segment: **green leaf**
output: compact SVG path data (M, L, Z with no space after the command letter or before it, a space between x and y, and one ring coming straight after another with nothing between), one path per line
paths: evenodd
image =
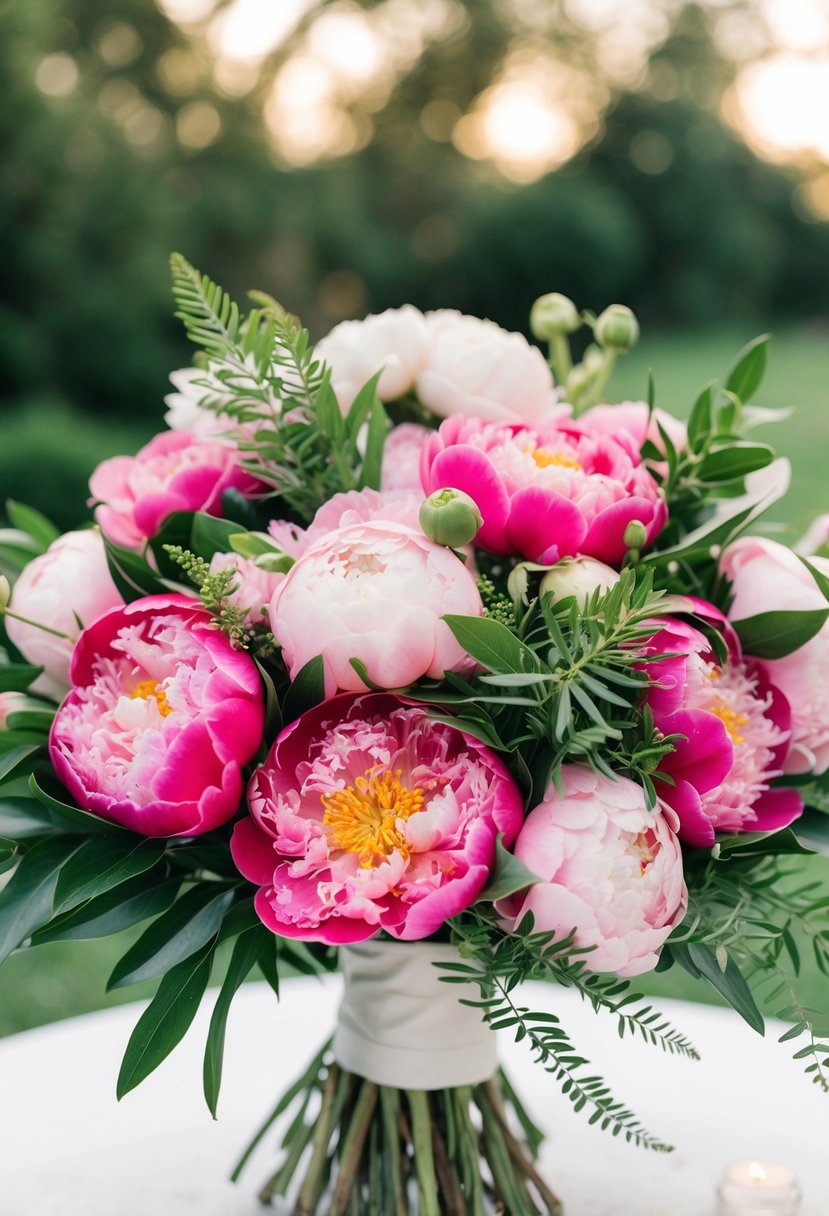
M30 535L37 544L40 552L44 552L60 535L59 529L44 515L33 507L9 499L6 503L6 508L9 519L13 526Z
M235 521L222 519L199 512L193 513L189 549L208 562L216 552L231 552L231 537L239 534L239 526Z
M276 543L268 534L259 532L237 532L231 534L228 539L232 551L243 557L253 559L265 555L284 558L286 556Z
M156 874L144 873L51 920L33 934L33 944L70 940L87 940L115 934L160 914L170 907L180 888L181 880L177 876L160 882Z
M40 750L42 746L42 742L20 745L0 755L0 782L12 777L25 766L30 757Z
M748 402L760 386L765 372L770 334L765 334L757 337L750 342L740 351L726 380L725 389L734 394L744 403Z
M829 602L829 577L825 574L807 558L799 555L799 559L811 574L825 599Z
M212 1115L215 1120L222 1075L223 1055L227 1020L233 997L257 961L262 949L261 926L256 926L244 932L237 937L223 982L211 1016L203 1064L203 1084L205 1099Z
M42 672L44 668L26 664L12 664L0 663L0 692L17 691L22 692L27 690L34 681Z
M282 708L283 723L287 725L324 700L324 666L322 656L318 655L307 662L300 670L289 686L283 699Z
M107 984L107 990L123 987L164 973L189 957L215 938L219 931L223 918L234 898L234 890L222 889L216 895L210 885L203 884L189 890L149 926L115 966Z
M494 869L489 882L475 902L493 902L544 881L506 849L503 843L503 834L499 834L496 841L496 856Z
M12 876L0 894L0 963L38 928L50 919L55 891L60 870L82 843L76 838L45 839L34 845L23 857Z
M376 398L369 411L366 444L357 488L371 488L380 490L383 451L388 430L388 419L384 408L380 400Z
M699 971L752 1028L760 1034L764 1034L764 1020L742 974L730 953L724 971L720 966L715 954L709 947L701 943L691 942L688 946L688 952L693 963Z
M103 537L109 571L117 589L127 604L145 596L165 593L169 590L153 571L143 557L132 551L114 544L107 536Z
M44 737L44 743L48 735L56 712L55 708L31 709L13 712L8 715L6 722L7 729L15 731L27 731L33 734L41 733Z
M829 814L808 805L803 814L796 822L793 829L798 839L806 845L825 854L829 854ZM803 792L808 804L808 789Z
M499 673L515 673L538 672L544 670L532 649L524 644L505 626L494 619L450 614L442 616L458 642L464 650L490 670Z
M813 850L803 846L791 828L785 828L771 832L747 832L719 838L717 842L720 857L726 857L734 854L750 856L788 854L810 854Z
M365 422L377 399L377 385L382 374L382 370L371 377L361 388L354 399L347 413L345 420L345 436L348 443L355 445L361 428Z
M151 869L164 855L167 841L163 839L136 837L126 833L91 836L64 866L57 885L54 907L55 914L69 910L114 888L139 874Z
M744 650L748 655L767 660L779 659L799 649L817 635L829 617L829 606L825 609L768 611L733 622Z
M61 830L83 831L87 833L125 834L125 829L118 825L63 801L52 794L43 786L44 775L40 772L29 775L28 786L31 792L38 801L52 812L52 821Z
M38 802L30 798L7 795L4 790L4 795L0 800L0 835L19 841L51 834L53 829L52 817Z
M118 1078L116 1092L119 1100L155 1070L182 1039L192 1022L209 981L212 959L213 946L211 942L181 962L165 975L154 998L141 1016L129 1040Z
M713 382L705 386L698 396L690 414L687 431L689 445L692 451L701 451L711 432L712 400Z
M700 464L698 471L699 478L708 483L720 483L742 478L750 473L768 466L775 458L774 449L767 445L737 441L709 451Z

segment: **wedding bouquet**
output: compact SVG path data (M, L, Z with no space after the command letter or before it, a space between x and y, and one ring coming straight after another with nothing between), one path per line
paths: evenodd
M135 455L104 460L90 479L94 526L60 536L39 513L14 502L0 544L5 645L0 666L0 866L11 873L0 893L0 956L45 942L103 936L143 924L109 978L110 988L161 977L128 1043L116 1090L121 1097L157 1067L187 1032L219 956L220 980L203 1060L206 1103L216 1115L226 1023L235 991L256 967L277 993L281 975L341 968L347 981L338 1027L265 1126L293 1107L278 1167L262 1196L288 1195L295 1213L557 1213L560 1205L532 1162L541 1138L497 1062L492 1029L513 1032L592 1123L639 1146L668 1149L599 1079L556 1015L522 1006L518 986L529 977L568 986L650 1043L694 1058L694 1047L631 989L631 977L676 966L713 985L756 1031L764 1028L760 1003L791 1023L785 1034L814 1081L828 1091L826 1021L798 998L799 942L809 936L818 967L829 975L829 901L798 875L805 855L829 841L829 561L748 532L787 486L788 465L750 435L769 413L748 405L764 373L767 338L748 345L725 380L703 388L685 424L658 406L652 384L646 401L607 404L611 367L639 336L632 312L617 304L595 318L556 294L534 303L530 328L550 354L485 320L406 307L339 325L313 349L295 318L260 292L247 314L178 255L172 261L177 312L199 350L194 367L174 374L166 429ZM593 331L581 361L572 364L570 334Z

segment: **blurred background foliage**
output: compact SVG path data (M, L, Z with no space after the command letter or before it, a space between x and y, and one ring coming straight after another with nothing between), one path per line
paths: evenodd
M619 299L637 309L648 337L691 328L733 333L735 344L762 325L822 337L829 255L829 133L812 111L829 109L829 7L821 0L631 0L623 6L603 0L191 0L0 0L0 74L5 102L0 115L0 239L6 252L0 299L0 374L5 387L0 482L6 493L35 502L64 525L79 522L89 468L105 454L131 448L158 429L167 373L190 360L171 308L166 261L175 248L238 294L255 285L277 296L319 336L340 319L402 303L455 307L525 329L529 302L544 290L562 290L594 310ZM637 396L643 393L644 370L635 360ZM713 371L703 365L687 395Z
M0 496L31 502L67 528L84 520L88 473L104 456L134 449L159 429L168 372L191 361L172 308L166 259L175 248L239 296L252 286L273 293L319 336L342 319L410 301L424 308L455 307L524 331L530 303L540 293L558 289L595 311L616 300L632 304L643 322L643 343L620 366L615 395L642 397L652 367L659 404L683 414L704 382L724 372L738 347L760 329L776 332L763 404L798 406L797 421L768 428L768 439L793 458L796 484L779 517L790 536L828 503L824 455L829 434L829 3L823 0L214 0L0 0L0 239L4 252L0 291ZM83 1008L99 1000L105 944L22 953L3 970L0 1033Z

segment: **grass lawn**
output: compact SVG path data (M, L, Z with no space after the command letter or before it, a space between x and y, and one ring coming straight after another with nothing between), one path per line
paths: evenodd
M811 328L781 330L772 344L768 375L756 402L773 407L791 406L795 411L791 419L766 427L756 433L793 461L793 486L788 498L774 509L774 521L781 526L780 539L794 540L816 514L829 511L829 332ZM110 1004L143 996L152 990L151 984L104 995L105 978L136 933L128 938L47 946L14 955L0 970L0 1035ZM725 374L740 346L754 335L750 331L731 331L702 335L646 337L645 343L621 362L611 387L616 399L645 397L649 366L654 374L657 404L679 414L686 415L699 389L709 380ZM636 986L656 994L711 1000L711 989L695 983L675 970L664 975L647 977ZM96 458L127 448L121 442L127 432L125 427L96 429L95 454L75 459L83 479ZM829 982L808 965L811 952L805 949L803 1000L811 1006L827 1007ZM18 438L24 448L31 437L28 423L11 418L2 425L7 444ZM37 434L51 436L57 449L61 442L46 407L37 419ZM63 406L54 420L58 432L77 431ZM809 863L816 877L827 883L829 868L822 860ZM28 457L16 457L17 468L28 467ZM6 461L11 469L11 450L5 445ZM26 497L15 485L15 495Z

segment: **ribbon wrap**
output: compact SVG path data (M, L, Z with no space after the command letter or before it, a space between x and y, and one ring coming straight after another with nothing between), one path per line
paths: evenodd
M404 943L373 940L340 948L340 964L344 975L345 987L334 1039L335 1057L343 1068L376 1083L399 1089L433 1090L478 1084L492 1077L498 1069L496 1037L482 1020L480 1010L459 1004L458 995L467 995L456 985L441 982L441 971L433 963L458 961L458 951L450 945L428 943Z

